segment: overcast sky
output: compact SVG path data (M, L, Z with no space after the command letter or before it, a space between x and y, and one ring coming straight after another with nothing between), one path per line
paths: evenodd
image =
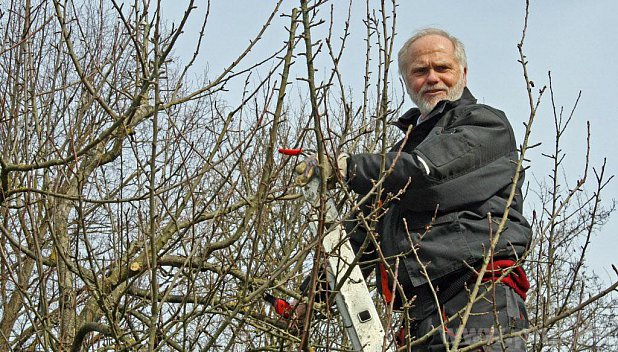
M618 0L577 1L573 0L549 1L532 1L530 6L529 25L524 49L529 61L529 73L537 88L548 84L548 72L551 71L556 104L569 112L581 90L582 95L570 127L565 134L563 148L567 154L564 164L564 171L571 186L582 176L586 136L586 122L590 120L592 137L591 166L598 168L607 157L606 175L614 175L618 169L618 158L615 151L618 112L614 105L618 99L618 28L615 17L618 13ZM517 45L522 35L525 1L493 1L427 0L423 1L400 1L397 13L397 34L395 44L396 49L417 29L432 26L443 28L461 39L466 46L468 58L468 86L479 101L503 110L509 118L521 142L524 130L523 122L528 120L528 104ZM274 6L272 1L214 0L212 5L205 43L200 63L215 72L230 62L257 32ZM551 154L553 149L553 117L548 90L533 129L532 142L543 142L542 146L530 153L531 167L526 179L533 183L547 181L548 163L539 153ZM352 86L357 85L359 90L363 71L364 46L363 37L365 29L362 23L365 11L364 1L355 1L352 11L351 36L342 70ZM610 264L618 264L615 253L618 246L618 216L614 216L593 239L588 264L606 281L612 274ZM288 18L276 18L272 28L264 35L264 40L256 49L256 54L269 52L274 47L280 47L286 38L283 27L289 24ZM193 53L193 44L199 27L198 21L194 21L182 40L186 52L177 51L176 55L183 57ZM340 30L347 9L347 1L332 1ZM618 193L618 182L614 181L605 190L604 202L609 206ZM184 9L179 5L180 1L167 1L169 18L177 18ZM287 1L281 11L288 13L291 6L296 6L298 1ZM593 190L594 174L590 174L589 190ZM358 72L358 83L348 78ZM204 12L203 4L199 3L198 12ZM405 109L414 106L406 100ZM529 213L533 205L531 200L527 206ZM355 46L359 48L358 55L353 54Z

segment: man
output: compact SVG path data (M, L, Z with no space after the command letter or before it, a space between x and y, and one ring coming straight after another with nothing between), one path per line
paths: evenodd
M405 43L399 53L399 70L411 99L418 107L409 110L394 124L407 134L386 155L386 174L379 173L383 156L376 154L356 154L339 163L349 188L362 197L376 191L376 181L383 178L381 200L383 204L374 236L381 249L378 253L361 220L348 221L346 226L353 246L358 251L366 243L361 262L380 263L377 267L378 287L388 300L395 300L395 307L406 309L409 319L403 332L404 342L421 338L437 327L422 344L409 348L414 351L444 351L446 343L452 344L462 319L457 315L465 307L485 254L492 253L492 259L472 312L467 319L462 346L524 329L528 324L524 301L529 284L518 262L532 240L530 226L522 215L522 171L513 200L508 204L518 157L513 131L504 113L491 107L479 104L466 87L467 66L464 48L460 41L443 30L429 28L418 32ZM525 351L525 339L513 336L479 350ZM508 217L503 231L498 233L498 224L508 208ZM499 234L496 246L492 248L489 242ZM396 280L398 289L391 290ZM441 323L454 316L450 323Z

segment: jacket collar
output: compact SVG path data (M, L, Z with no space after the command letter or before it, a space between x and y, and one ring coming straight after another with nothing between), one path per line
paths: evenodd
M426 121L433 119L437 116L441 116L444 112L459 106L464 106L477 103L478 102L466 86L460 99L453 101L443 100L439 102L429 114L425 120ZM414 128L421 114L419 108L411 108L406 112L397 120L392 123L404 131L406 131L411 124Z

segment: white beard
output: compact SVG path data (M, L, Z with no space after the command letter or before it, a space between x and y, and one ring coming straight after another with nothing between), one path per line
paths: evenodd
M460 99L463 93L465 86L465 81L463 73L455 85L449 89L447 86L442 83L435 85L422 87L417 94L413 92L408 88L408 93L412 100L420 110L422 116L427 116L435 107L442 100L454 101ZM446 90L446 97L433 97L427 100L423 99L423 93L432 89L442 89Z

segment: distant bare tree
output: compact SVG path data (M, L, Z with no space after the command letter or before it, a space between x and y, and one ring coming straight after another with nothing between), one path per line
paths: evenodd
M617 328L616 317L618 305L615 296L595 297L598 292L604 292L599 277L587 270L588 248L593 238L615 209L615 204L603 205L601 195L605 187L614 177L606 175L606 161L597 168L589 166L590 140L591 134L588 122L587 154L582 163L582 173L577 180L569 180L561 173L563 161L568 156L563 149L562 136L574 116L579 97L568 114L561 108L557 107L550 73L549 78L549 88L554 115L555 137L554 151L545 155L553 164L551 174L547 176L548 183L541 183L536 193L542 207L535 212L535 227L536 241L528 258L528 269L535 284L529 302L531 318L535 324L542 327L530 339L534 350L596 351L607 350L616 344ZM591 191L584 185L591 184ZM557 321L556 316L563 316Z

